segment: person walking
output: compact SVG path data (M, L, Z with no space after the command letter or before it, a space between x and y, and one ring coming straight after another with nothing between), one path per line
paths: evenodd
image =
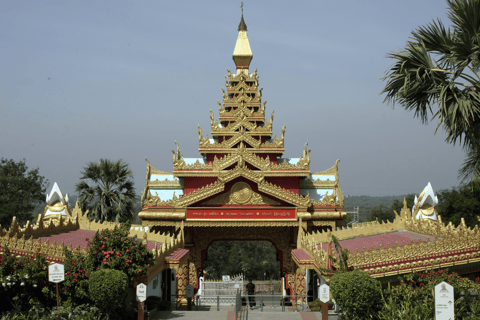
M250 307L251 310L253 310L253 306L255 301L254 297L255 291L255 284L252 283L252 280L249 280L249 282L246 286L248 296L248 300Z

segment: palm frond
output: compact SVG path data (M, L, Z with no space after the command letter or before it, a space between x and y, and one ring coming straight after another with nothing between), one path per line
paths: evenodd
M133 180L132 179L132 171L128 168L128 164L121 160L117 161L111 161L107 159L101 159L97 162L90 162L83 170L81 179L90 180L95 184L91 186L85 181L82 181L76 185L77 191L80 195L80 203L83 211L89 210L88 218L103 221L116 221L123 222L129 220L133 217L133 202L136 198Z
M466 154L464 162L462 166L459 170L459 178L463 184L470 183L476 181L480 181L480 145L476 145L470 149Z

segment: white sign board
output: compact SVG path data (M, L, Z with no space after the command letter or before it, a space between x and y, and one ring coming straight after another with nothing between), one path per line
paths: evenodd
M230 276L228 275L223 275L222 277L222 281L230 281Z
M193 285L190 284L186 286L186 296L189 298L193 297Z
M50 265L49 264L48 270L49 280L50 282L59 283L65 280L64 264L55 263Z
M329 300L330 302L330 290L328 285L326 284L324 284L320 286L320 301L327 303Z
M136 292L138 300L141 302L145 301L147 296L147 287L146 285L141 283L142 284L137 285L137 290Z
M445 282L442 282L435 286L435 320L454 320L454 290L452 286Z

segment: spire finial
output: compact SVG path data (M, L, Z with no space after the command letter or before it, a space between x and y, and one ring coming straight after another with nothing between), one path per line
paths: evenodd
M247 27L244 20L243 15L243 2L241 2L241 6L240 7L242 11L242 15L240 23L238 27L238 31L247 31Z

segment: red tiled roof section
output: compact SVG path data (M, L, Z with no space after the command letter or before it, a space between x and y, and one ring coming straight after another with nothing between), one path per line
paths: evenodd
M299 261L303 260L307 260L311 259L311 256L308 254L302 249L293 249L292 252Z
M420 240L426 242L428 238L432 241L436 241L434 237L427 235L420 234L404 230L400 230L400 231L370 236L355 238L353 239L343 240L339 242L343 249L349 249L352 253L356 253L356 249L358 248L359 252L363 252L365 247L367 251L371 251L372 245L376 250L380 249L380 245L386 249L389 243L393 249L398 241L399 247L403 246L403 241L410 245L412 242L419 243ZM327 244L321 244L323 250L327 252Z
M40 237L42 244L49 240L50 246L55 240L58 247L63 241L64 246L68 247L71 243L75 250L79 244L82 251L87 246L88 242L86 239L92 240L95 235L95 231L83 230L77 230L59 234L56 234L44 237ZM147 241L147 250L151 250L155 248L155 241ZM158 242L156 247L159 248L162 244ZM37 242L38 238L33 240L33 242Z
M63 241L65 247L71 244L75 250L79 244L80 246L80 250L82 250L86 247L88 243L86 240L87 238L91 240L94 237L95 233L94 231L84 230L79 229L79 230L72 231L64 233L39 238L42 244L49 240L50 246L55 240L58 247ZM35 242L39 239L33 239L33 242Z
M178 261L187 254L188 254L189 250L187 249L179 249L177 250L171 254L165 259L170 260L174 260Z

